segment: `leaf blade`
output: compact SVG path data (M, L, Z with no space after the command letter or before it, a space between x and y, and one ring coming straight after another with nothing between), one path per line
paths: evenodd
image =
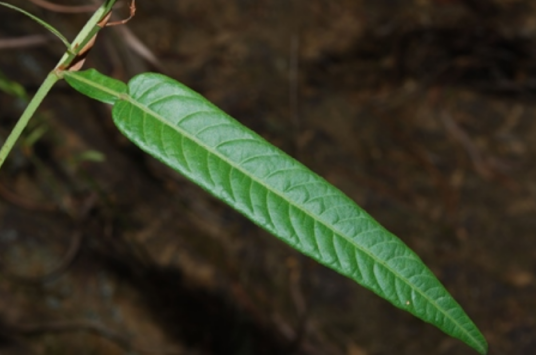
M77 76L76 72L64 71L62 72L65 79L70 86L83 93L87 96L96 100L113 105L118 99L127 94L127 85L120 81L106 76L94 69L87 69Z
M359 283L395 305L438 327L451 336L461 339L481 353L487 352L487 342L466 314L419 258L399 239L386 230L340 191L250 130L244 127L193 91L172 79L156 74L142 74L129 81L127 96L116 102L113 111L114 122L126 136L148 153L172 167L264 228L298 250Z

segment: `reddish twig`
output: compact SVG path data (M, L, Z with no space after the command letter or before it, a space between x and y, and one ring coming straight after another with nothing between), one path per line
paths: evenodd
M129 5L130 13L128 18L122 20L110 22L111 23L106 23L106 26L109 27L113 26L126 24L129 21L135 16L136 11L136 7L135 0L131 0Z

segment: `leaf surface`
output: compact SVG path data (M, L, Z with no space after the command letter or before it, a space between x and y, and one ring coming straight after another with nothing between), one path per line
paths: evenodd
M113 110L113 119L120 130L143 150L165 163L231 206L260 226L301 252L359 283L395 305L436 326L448 334L462 340L482 354L487 352L487 343L475 325L416 254L399 239L384 228L338 189L229 116L191 89L163 75L148 73L135 76L128 84L128 94L118 93ZM90 79L75 88L98 99ZM89 76L88 72L66 73L67 81L83 82L78 77ZM100 87L107 79L96 80Z
M96 100L113 105L119 98L127 97L127 85L119 80L108 77L93 69L88 69L78 74L66 71L64 72L64 76L67 82L75 89L83 93L87 96Z

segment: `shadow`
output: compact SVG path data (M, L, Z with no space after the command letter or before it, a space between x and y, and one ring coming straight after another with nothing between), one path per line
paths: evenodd
M169 338L203 354L226 355L232 354L281 355L299 354L293 350L294 344L287 343L275 330L257 322L248 313L234 305L223 293L212 292L206 289L189 285L179 269L159 266L145 261L121 247L117 250L118 243L114 252L109 252L115 248L106 245L106 252L98 251L98 258L105 264L106 268L120 280L129 284L138 291L151 316Z

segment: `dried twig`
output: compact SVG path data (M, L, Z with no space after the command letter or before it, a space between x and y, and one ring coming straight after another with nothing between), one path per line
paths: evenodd
M99 7L96 5L85 5L77 6L71 5L71 6L55 4L46 0L29 0L34 4L50 11L62 13L84 13L93 12Z
M7 49L25 48L39 46L43 45L49 42L53 38L46 35L29 35L27 36L18 37L12 38L0 39L0 50Z
M158 70L163 73L166 73L166 70L162 64L158 59L154 53L141 41L129 28L124 26L120 26L115 29L121 38L133 52L154 66Z
M493 176L493 173L486 161L483 155L466 132L454 121L450 115L443 111L440 118L446 129L451 136L461 144L469 156L476 171L483 177L489 179Z

